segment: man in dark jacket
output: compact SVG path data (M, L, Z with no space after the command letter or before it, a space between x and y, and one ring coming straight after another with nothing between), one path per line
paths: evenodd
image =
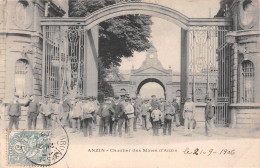
M213 106L211 100L211 98L207 95L205 99L206 104L205 109L205 132L206 136L212 136L213 119L214 115Z
M140 112L141 114L141 109L143 102L143 101L140 96L139 94L138 94L134 104L135 114L135 116L133 126L134 131L138 130L136 128L138 119L141 123L141 117Z
M17 129L18 131L19 127L19 118L21 115L21 106L19 102L18 101L19 96L17 95L16 94L13 100L9 105L8 111L9 119L9 129L12 129L14 123L15 125L15 129Z
M93 115L95 111L95 107L94 106L92 97L88 97L84 99L82 105L82 115L81 119L83 122L83 133L85 137L87 136L91 137L92 135L92 129Z
M62 107L63 109L61 117L61 122L64 128L67 124L68 122L68 119L69 113L72 108L72 106L68 98L64 97L64 100L62 102Z
M166 135L166 132L168 128L168 134L170 137L171 133L172 129L171 130L172 121L175 111L175 109L173 105L172 105L170 101L168 101L165 106L164 117L164 123L163 134Z
M104 136L108 135L109 127L109 123L111 115L114 113L114 109L113 109L111 104L110 103L108 98L105 98L105 101L100 107L97 114L100 116L99 132L99 136Z
M35 95L30 95L30 97L28 101L28 102L23 106L28 107L28 122L27 120L28 126L28 130L31 130L32 128L32 124L35 131L37 123L37 118L39 114L39 104L36 100L34 96Z
M176 126L179 127L180 125L180 109L179 105L176 100L176 98L173 98L173 102L172 105L173 105L175 110L175 114L174 114L176 122Z
M122 135L122 127L125 120L124 107L119 101L119 96L115 96L114 99L115 97L115 102L113 104L113 108L115 112L114 112L112 116L112 120L114 121L113 124L113 136L117 136L116 131L117 133L117 126L118 128L118 133L120 138Z

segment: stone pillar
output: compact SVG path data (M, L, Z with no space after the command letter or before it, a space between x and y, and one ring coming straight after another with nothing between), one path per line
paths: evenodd
M85 59L86 57L85 62L84 83L84 94L87 96L97 96L98 92L98 35L99 31L98 30L98 26L96 26L86 32L86 36Z
M185 100L187 97L189 92L188 91L189 80L188 77L188 69L189 65L188 50L189 49L188 46L189 43L188 38L188 31L183 29L181 29L181 84L181 92L180 109L180 113L182 114L185 101Z
M187 98L188 94L188 83L189 85L188 76L188 69L189 65L188 52L188 31L183 29L181 29L181 99L184 100Z

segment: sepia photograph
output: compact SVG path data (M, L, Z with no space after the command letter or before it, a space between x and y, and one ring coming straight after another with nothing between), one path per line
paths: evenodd
M259 0L0 0L0 168L31 167L76 168L168 168L179 167L183 168L206 167L260 167L260 33Z

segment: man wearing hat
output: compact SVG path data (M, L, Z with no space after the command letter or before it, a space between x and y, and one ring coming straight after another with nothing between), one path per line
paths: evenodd
M118 129L118 133L120 138L122 135L122 128L125 118L124 109L123 104L120 103L119 96L115 96L114 99L115 99L113 104L113 108L115 112L114 112L112 116L113 124L113 136L117 136L117 127Z
M97 112L99 108L99 103L96 97L94 95L93 97L93 102L92 102L95 109L93 116L93 130L97 129L96 128L97 122Z
M193 123L192 122L194 118L195 114L195 106L191 99L191 97L188 97L184 105L183 115L185 120L184 122L185 130L185 136L192 136L193 129L192 127Z
M39 106L39 111L41 114L42 115L42 119L43 129L47 129L48 124L49 126L48 121L48 116L45 114L48 114L48 111L52 110L48 108L50 107L47 106L48 102L48 98L49 98L48 96L44 96L44 97L43 101L39 103L40 107Z
M126 101L126 105L124 109L126 116L126 129L129 136L131 139L133 136L133 128L134 112L134 108L132 104L131 105L131 100L128 96L125 101Z
M152 95L151 98L152 98L150 103L152 108L151 111L153 111L156 107L160 108L160 104L156 97L156 95ZM153 128L153 120L151 117L150 120Z
M179 127L180 125L180 111L179 104L177 102L176 98L173 98L172 106L173 104L175 111L174 117L175 115L176 122L176 126Z
M134 106L135 112L134 125L134 129L133 127L134 131L138 130L136 128L138 119L141 124L141 117L140 112L141 114L141 109L143 102L143 101L140 96L140 94L138 94L136 99L135 100Z
M150 119L150 112L152 108L149 102L149 99L145 98L147 99L144 99L144 102L141 107L141 111L142 123L142 127L145 131L146 128L147 132L149 130L151 126Z
M71 106L70 100L66 97L64 97L63 100L61 100L60 104L62 105L62 109L61 122L62 126L65 127L68 122L68 116L70 111L72 107Z
M86 138L86 136L90 136L91 138L92 134L92 126L93 116L95 109L94 104L91 102L93 102L93 98L92 97L89 97L85 98L85 99L82 104L82 118L81 118L83 122L83 134Z
M104 136L108 135L109 127L109 123L111 116L114 112L114 110L111 104L110 103L109 99L106 97L105 96L105 101L100 107L97 114L98 114L100 118L99 129L99 136Z
M211 135L212 137L213 118L214 116L214 110L213 112L214 108L213 110L212 99L207 95L206 94L205 100L206 104L205 109L205 135L210 137Z
M37 121L37 118L39 114L39 105L38 100L37 102L34 96L35 95L30 95L30 97L27 103L26 102L24 106L27 107L28 107L28 115L27 113L28 119L28 130L31 130L32 128L32 124L35 131L36 127Z
M72 133L76 133L77 131L79 134L81 127L81 123L82 109L81 111L82 106L81 97L76 97L75 103L74 101L73 104L74 102L73 108L70 113L70 116L72 124L72 129L73 129Z
M52 119L53 123L52 125L55 129L56 125L60 125L61 124L60 120L62 117L63 112L62 103L59 98L56 98L54 101L53 106L53 110Z
M164 123L164 116L163 116L165 112L166 104L166 100L164 98L160 98L160 104L159 108L162 113L162 115L159 126L162 127L163 127Z
M12 102L10 103L8 108L9 122L9 129L12 129L14 123L15 127L15 129L17 129L18 131L19 127L19 118L21 115L21 105L18 100L19 96L17 95L15 95Z
M175 112L175 108L174 107L170 101L168 101L165 106L164 117L164 123L163 134L166 135L167 128L168 130L168 134L170 137L172 129L171 128L173 117Z

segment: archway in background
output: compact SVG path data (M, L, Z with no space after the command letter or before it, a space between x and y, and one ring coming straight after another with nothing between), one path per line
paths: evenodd
M166 97L166 89L163 83L159 80L155 78L148 78L146 79L141 82L140 83L137 88L137 94L140 94L140 91L143 86L148 83L155 83L159 84L162 88L164 93L163 94L165 99Z

